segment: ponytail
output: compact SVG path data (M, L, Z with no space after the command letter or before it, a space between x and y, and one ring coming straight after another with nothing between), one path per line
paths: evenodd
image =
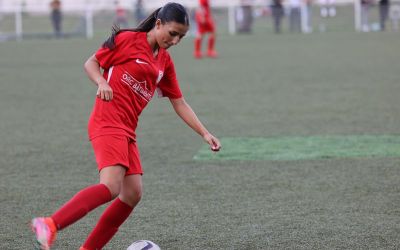
M111 50L115 49L115 37L120 33L125 31L140 32L148 32L153 29L155 25L157 20L160 19L163 24L167 22L173 21L189 26L189 17L185 8L181 5L177 3L168 3L163 7L157 9L153 12L145 19L141 22L139 24L136 28L132 29L121 29L116 23L112 27L112 31L110 37L103 43L102 47L107 48Z
M120 33L125 31L142 32L149 32L155 25L157 18L157 16L161 8L158 8L145 19L139 23L139 24L136 28L132 29L120 29L119 25L115 23L114 23L112 27L112 31L110 37L103 43L102 47L107 48L111 50L115 49L115 37Z
M132 31L141 32L149 32L155 25L156 21L158 17L158 14L162 8L158 8L145 19L139 23L139 25L134 29L132 29Z

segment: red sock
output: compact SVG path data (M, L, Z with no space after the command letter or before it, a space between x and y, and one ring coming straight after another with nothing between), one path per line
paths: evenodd
M96 185L90 186L80 191L74 196L57 211L51 216L56 225L58 230L60 230L75 222L84 216L89 212L95 208L105 203L111 201L112 197L110 192L106 185L102 184L98 184Z
M100 218L96 226L90 234L86 240L83 246L85 249L92 250L102 249L107 243L115 234L118 230L118 229L129 216L133 209L127 203L122 202L118 197L104 212Z
M200 52L201 50L201 44L202 40L203 39L199 38L196 37L194 41L195 43L195 52Z
M214 51L215 42L215 38L212 34L209 38L208 43L208 51Z

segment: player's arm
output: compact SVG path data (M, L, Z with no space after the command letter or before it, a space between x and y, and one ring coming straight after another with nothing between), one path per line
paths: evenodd
M170 98L170 101L175 111L182 120L197 133L202 136L202 137L210 146L211 150L215 151L219 151L221 147L221 144L219 140L208 131L198 118L197 116L189 105L184 99L183 97L175 99Z
M107 101L111 101L113 97L113 92L107 81L104 78L101 72L101 69L100 64L95 55L90 56L84 64L84 68L90 80L98 86L97 94L96 95L103 100Z

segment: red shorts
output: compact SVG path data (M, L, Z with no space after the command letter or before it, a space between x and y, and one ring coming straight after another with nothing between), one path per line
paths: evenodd
M126 168L127 170L125 175L139 174L143 174L140 159L139 151L136 142L129 138L123 135L105 135L103 136L98 136L91 140L92 145L94 150L95 156L99 171L106 167L120 165Z
M211 33L214 32L215 29L214 24L212 21L208 20L205 20L207 21L203 23L199 23L198 26L198 32L201 34L207 33Z
M211 32L214 32L215 30L215 26L213 20L210 18L205 18L204 22L203 23L201 22L202 18L200 15L196 15L196 17L197 29L200 34Z

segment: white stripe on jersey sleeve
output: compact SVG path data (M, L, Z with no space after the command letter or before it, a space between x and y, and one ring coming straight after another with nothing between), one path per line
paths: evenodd
M113 69L114 66L113 66L111 67L110 68L108 73L107 82L108 84L110 81Z

